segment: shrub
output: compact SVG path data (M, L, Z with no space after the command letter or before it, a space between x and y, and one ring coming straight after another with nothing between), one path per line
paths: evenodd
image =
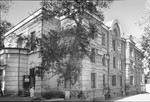
M52 90L54 91L44 92L42 93L42 97L47 99L60 98L65 98L65 92L58 90Z
M17 92L14 90L9 90L11 89L8 90L4 90L4 95L7 96L17 95Z

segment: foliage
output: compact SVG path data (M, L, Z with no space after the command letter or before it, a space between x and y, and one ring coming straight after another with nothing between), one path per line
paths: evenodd
M15 90L7 89L8 90L4 90L4 95L6 96L10 96L17 95L17 92Z
M3 41L3 34L7 31L8 31L10 27L12 27L11 23L6 21L2 21L0 16L0 48L1 50L4 46ZM12 1L10 0L1 0L0 3L0 15L1 17L2 13L7 13L9 9L11 4L12 4Z
M37 50L40 43L40 40L42 40L34 35L33 36L29 35L27 36L19 35L17 38L16 42L18 47L21 48L25 48L30 50L28 51L33 51ZM23 47L23 45L24 45L24 46Z
M3 40L3 34L7 32L12 26L13 25L9 22L5 20L2 20L0 24L0 33L1 31L0 38L1 36L0 44L0 48L3 48L4 47Z
M150 20L150 10L149 6L150 8L150 4L149 0L147 0L146 5L145 11L145 15L143 16L141 20L139 20L138 24L143 30L143 34L141 40L141 45L144 52L145 58L144 58L146 63L144 63L144 66L145 68L150 66L150 56L149 58L150 54L150 22L149 24Z
M43 98L47 99L58 98L65 98L65 92L57 90L53 90L48 92L43 92L42 94Z
M43 37L41 41L41 49L42 63L42 67L46 70L55 75L58 74L59 76L59 78L58 83L67 82L65 81L70 81L71 84L75 84L80 73L81 64L80 60L86 55L89 55L89 46L92 33L96 33L96 27L90 27L90 30L88 31L82 26L80 27L75 27L68 29L63 30L63 29L59 32L52 30L47 34L43 35Z
M85 16L84 14L87 13L95 14L96 16L103 17L101 8L108 8L110 3L114 0L43 0L42 5L44 10L44 14L43 19L46 20L50 19L53 17L65 17L65 19L69 19L72 21L74 21L75 25L70 27L71 26L64 28L66 29L61 29L61 32L52 30L47 33L49 34L42 34L41 47L42 66L43 70L49 71L50 73L57 74L59 75L58 82L59 83L60 83L64 82L66 87L66 82L69 81L71 85L75 84L79 77L81 69L81 61L84 57L86 55L90 55L89 49L90 47L90 42L97 33L97 29L95 25L89 21L88 23L88 27L85 27L83 24Z
M97 9L98 7L103 8L107 8L112 1L112 0L105 1L105 0L100 1L98 0L90 0L92 1L86 0L55 0L57 1L52 0L48 2L44 1L42 3L44 12L43 13L43 20L47 21L47 20L52 18L53 17L60 17L65 16L65 19L69 19L72 21L74 21L75 25L70 27L65 27L63 28L59 31L52 30L48 31L48 34L42 34L42 38L38 39L36 36L32 37L30 35L26 37L22 36L19 36L17 40L18 46L21 46L25 41L25 44L26 48L30 48L32 51L32 45L34 50L35 47L36 49L36 45L40 43L40 47L41 47L40 53L42 60L41 66L36 69L40 69L36 73L43 74L45 70L46 71L51 73L54 75L59 75L58 82L60 85L63 81L64 82L66 87L66 82L69 81L70 85L74 85L78 79L80 74L81 68L81 61L86 55L90 57L89 47L90 49L90 41L95 37L97 33L97 29L95 25L89 21L87 27L83 25L84 13L86 12L102 17L102 12ZM39 75L39 76L43 76L44 75Z
M105 16L103 16L103 12L102 8L105 9L103 8L108 8L112 2L114 0L42 0L41 4L45 9L46 7L47 13L48 11L46 18L57 16L65 16L71 19L75 20L76 24L81 23L81 20L80 20L85 11L87 11L91 13L95 14L102 18Z
M12 0L1 0L0 3L0 10L5 13L8 12L9 9L12 3Z

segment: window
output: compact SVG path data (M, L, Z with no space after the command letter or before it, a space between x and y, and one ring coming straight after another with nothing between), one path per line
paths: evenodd
M130 46L130 56L133 57L134 57L133 47L132 49Z
M31 43L30 48L32 52L34 50L36 45L35 36L35 31L31 32Z
M116 57L113 57L113 68L116 68Z
M3 71L4 70L0 69L0 74L1 78L3 75Z
M113 38L112 43L113 49L115 52L115 45L116 47L115 41Z
M135 52L135 62L137 59L137 54Z
M113 75L112 78L112 86L116 86L116 75Z
M95 63L95 49L93 48L92 47L91 52L90 61L94 63Z
M95 73L91 73L91 88L96 88L96 79L95 81L96 77L96 74Z
M133 63L134 62L130 61L130 66L132 70L133 67Z
M121 70L125 69L124 68L124 63L121 59Z
M102 34L102 45L105 46L105 34Z
M122 86L122 76L120 76L120 86Z
M121 43L121 54L124 55L125 50L125 46L123 40Z
M117 37L118 37L117 30L118 29L114 29L114 36Z
M130 76L130 85L133 85L133 76Z
M103 87L105 87L105 74L103 74Z
M132 61L130 63L130 67L132 73L134 70L134 66Z
M95 34L92 34L92 39L95 39Z
M105 54L104 56L103 54L102 61L102 65L105 66L106 66Z
M17 36L17 46L18 48L22 48L23 44L24 38L22 35L22 33L18 35Z

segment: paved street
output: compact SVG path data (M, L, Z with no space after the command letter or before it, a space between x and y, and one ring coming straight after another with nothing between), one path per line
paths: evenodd
M11 96L7 97L9 96L3 96L5 97L0 97L0 101L29 101L33 100L29 97L23 97L15 96Z
M127 101L143 101L141 102L146 101L150 101L150 93L145 93L143 94L139 94L131 96L120 98L110 100L114 102Z
M149 93L145 93L143 94L139 94L131 96L126 97L122 97L109 100L108 101L115 102L119 102L123 101L121 102L126 101L136 101L134 102L138 101L143 102L144 101L145 102L145 101L149 102L150 100L150 94ZM32 101L32 98L28 97L21 97L15 96L12 96L8 97L0 97L0 101ZM53 100L41 100L44 101L55 101ZM36 102L36 100L34 101ZM60 99L59 101L61 101Z

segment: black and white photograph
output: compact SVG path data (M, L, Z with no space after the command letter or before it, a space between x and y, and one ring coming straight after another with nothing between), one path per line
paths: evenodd
M68 102L72 101L93 102L108 101L112 102L139 101L150 101L150 0L0 0L0 101L27 101L31 102L42 101Z

